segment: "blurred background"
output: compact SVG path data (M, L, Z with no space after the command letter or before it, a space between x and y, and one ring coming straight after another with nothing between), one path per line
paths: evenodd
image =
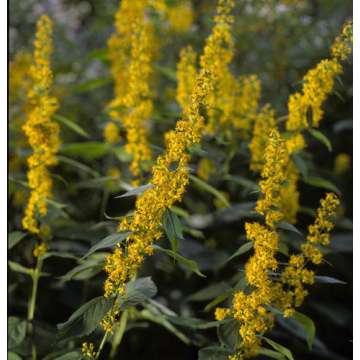
M107 0L11 0L9 24L9 58L12 62L19 52L31 52L37 18L45 12L54 20L54 42L53 67L55 79L54 91L60 100L59 115L71 119L85 129L90 138L86 139L67 127L62 127L62 145L61 156L75 160L105 177L114 174L114 167L127 177L128 160L122 149L109 155L103 147L80 148L75 145L90 139L93 144L103 142L103 130L108 118L105 108L113 96L109 62L106 55L106 43L113 30L114 15L119 1ZM301 89L301 81L306 71L328 56L331 43L341 30L344 21L352 17L352 2L348 0L236 0L234 31L235 57L231 67L235 74L257 74L262 84L261 104L271 103L279 117L286 115L288 95ZM309 297L301 310L315 321L317 332L313 352L309 353L303 341L293 334L288 324L279 324L271 334L292 350L296 359L352 359L352 73L352 61L344 64L344 73L336 82L336 90L325 104L325 116L320 129L332 142L332 153L314 139L310 139L308 148L309 160L319 174L335 183L342 193L342 209L325 265L320 267L319 274L341 279L345 285L317 284L311 288ZM255 202L257 195L221 180L211 180L214 187L229 194L233 209L219 209L210 196L190 187L182 205L190 214L187 225L203 235L189 234L181 245L185 254L199 263L200 270L206 273L207 278L190 277L170 260L158 255L147 260L143 272L145 276L151 274L159 289L157 298L173 310L185 315L211 319L213 312L204 312L204 307L209 300L190 300L189 295L215 282L224 281L245 264L246 256L222 270L216 267L242 244L246 205ZM53 171L56 189L54 198L68 207L54 206L48 217L53 220L54 249L87 249L90 244L116 228L116 218L133 207L133 200L114 200L122 187L111 179L104 182L89 181L89 174L63 160ZM155 17L160 50L155 62L154 83L155 109L151 124L151 141L155 154L161 152L164 132L174 127L181 110L175 99L176 91L175 71L180 49L189 44L200 54L205 39L209 34L215 9L215 0L193 0L181 16ZM48 277L42 279L39 291L37 317L45 355L54 344L56 324L64 321L84 301L101 294L104 275L99 271L87 277L87 282L73 281L65 284ZM136 322L126 335L121 346L121 359L197 359L197 346L187 346L163 328L153 323ZM18 99L10 96L9 135L9 170L11 179L9 188L10 230L20 229L25 194L20 182L26 180L25 160L29 150L19 130L23 120ZM9 315L20 316L26 314L26 300L31 287L22 275L10 273L9 290ZM316 208L324 190L300 183L302 209L296 226L303 230L312 220L311 209ZM57 277L64 274L75 265L70 259L50 259L45 270ZM31 246L21 244L10 251L10 258L31 264ZM231 161L231 174L249 174L247 160L240 154ZM209 330L201 333L188 333L195 343L205 344L217 336ZM225 156L222 148L209 143L203 147L212 154L220 165ZM185 1L169 0L169 6L175 8ZM13 158L23 159L19 165Z

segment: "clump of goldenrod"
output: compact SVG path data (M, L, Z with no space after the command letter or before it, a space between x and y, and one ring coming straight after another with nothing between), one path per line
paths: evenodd
M52 22L45 14L37 21L37 28L34 46L33 63L29 68L32 84L28 94L28 100L31 108L28 112L26 122L23 126L23 130L33 151L27 160L28 164L28 184L30 188L30 196L27 205L22 223L24 228L33 233L38 233L39 229L37 215L45 216L47 212L47 200L52 194L52 181L48 167L58 164L56 154L60 146L59 131L59 125L52 120L52 116L58 107L58 100L50 94L51 87L53 82L53 77L50 65L50 58L53 50L52 37Z
M204 119L201 112L202 107L208 105L207 100L213 89L215 81L221 76L221 69L218 65L223 62L221 57L228 53L228 48L231 44L231 24L233 20L230 14L234 4L233 0L219 0L214 28L206 42L203 54L200 59L200 70L191 94L189 103L184 112L184 117L177 122L175 129L165 134L165 144L166 148L164 154L158 157L152 169L152 177L150 182L153 186L137 198L134 212L131 217L126 218L120 223L119 230L133 231L127 238L126 249L117 246L114 253L107 257L105 269L108 275L105 285L105 296L124 290L125 282L135 274L144 260L145 255L151 255L153 251L152 242L162 236L161 226L162 218L165 210L181 199L189 180L189 174L188 163L190 158L189 149L200 142L204 127Z
M115 25L116 31L108 41L109 55L112 64L111 69L114 80L114 90L115 96L109 105L109 115L113 121L105 127L104 134L106 141L113 144L120 140L117 123L123 127L126 133L126 150L132 157L130 168L131 173L136 177L141 176L142 163L151 160L151 150L147 140L149 127L148 120L152 112L152 93L150 87L150 79L152 72L151 62L154 56L154 26L148 19L146 12L150 1L135 1L125 0L120 3L119 8L115 16Z
M181 0L174 6L170 6L166 7L166 15L170 26L170 30L177 33L184 33L190 30L194 20L194 12L191 1L187 0Z
M192 92L196 79L197 74L196 61L196 54L191 46L187 46L180 51L180 57L179 61L177 65L177 91L176 98L178 102L182 109L186 109L189 103Z
M253 129L251 141L249 145L249 149L251 154L250 170L257 172L261 172L265 161L264 156L265 151L269 137L270 132L276 125L275 112L268 103L262 108L256 116Z

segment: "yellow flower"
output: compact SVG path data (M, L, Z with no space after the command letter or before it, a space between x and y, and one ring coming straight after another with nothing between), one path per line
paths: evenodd
M42 244L36 245L36 246L33 251L33 256L36 258L43 256L46 252L48 248L47 244L44 242L40 243Z
M197 75L196 62L196 54L192 48L189 46L182 49L180 53L180 59L177 65L177 78L178 82L177 87L177 93L176 98L178 102L183 110L188 106Z
M10 62L9 69L9 92L10 100L13 101L17 98L20 98L26 95L26 93L31 85L31 81L28 71L32 61L32 56L29 52L20 51L15 54L14 60Z
M331 48L331 52L332 56L340 61L344 61L348 58L352 51L353 35L353 28L352 21L347 21L344 25L342 31L342 33L337 37L336 38Z
M121 138L119 132L118 126L113 122L108 122L105 127L104 130L104 135L105 141L109 144L117 144L120 140Z
M93 343L89 343L85 342L82 345L82 350L81 348L82 354L83 356L88 359L95 359L96 353L95 348Z
M275 223L280 221L285 217L281 209L282 200L280 192L282 186L286 179L286 170L289 163L289 157L285 142L282 138L277 130L273 129L270 133L264 156L265 158L265 162L261 174L262 179L259 183L260 188L263 196L257 201L256 211L260 214L265 216L266 224L271 227L274 227Z
M166 12L170 25L171 30L178 33L184 33L190 30L194 19L194 15L192 5L190 1L186 0L181 0L176 6L168 7Z
M56 98L50 96L50 91L52 84L53 78L50 66L50 59L52 51L52 22L47 16L43 15L37 22L37 28L36 37L34 43L35 48L33 57L34 61L29 70L33 85L28 93L28 100L31 106L26 122L23 126L23 130L33 151L27 160L29 169L27 174L28 178L28 183L31 190L24 217L22 222L24 228L33 233L39 233L37 215L44 216L47 212L47 205L46 201L52 194L52 180L47 167L58 164L56 154L60 146L59 131L59 125L51 119L58 106L58 102Z
M210 159L206 158L202 158L199 162L197 172L198 177L206 181L209 180L210 176L214 173L215 169L215 167L213 163Z
M230 310L225 308L221 308L217 307L215 311L215 319L219 321L223 320L229 315L230 311Z
M264 155L266 148L270 132L276 126L275 113L269 104L266 104L256 116L251 141L249 145L249 149L251 154L251 158L250 169L256 172L261 172L264 162Z
M214 83L219 75L217 67L213 65L219 62L219 57L223 56L231 38L230 25L233 19L229 14L233 6L233 1L226 1L220 0L214 28L206 43L203 54L200 60L201 68L196 80L190 99L189 104L185 110L183 119L177 122L175 129L165 134L165 152L157 158L156 162L152 169L152 177L150 182L153 186L138 197L135 206L135 210L131 217L126 218L119 224L119 230L129 230L133 232L127 237L126 246L124 252L119 245L113 253L107 257L105 269L108 275L105 285L105 296L124 290L124 285L131 276L135 275L145 256L153 253L152 243L160 238L162 234L161 228L162 218L166 209L181 199L189 180L189 174L188 163L190 158L189 149L200 142L204 127L204 119L201 114L201 108L208 105L206 101L213 88Z
M351 163L351 159L349 155L345 153L341 153L337 155L335 159L334 170L335 174L340 175L345 173L350 167Z
M108 45L112 75L114 79L114 89L115 97L108 106L111 119L115 122L120 122L125 129L127 142L125 149L133 157L129 168L134 177L141 176L142 163L151 160L151 150L147 140L149 128L148 121L153 109L152 94L150 87L150 79L152 72L151 63L154 57L154 26L148 19L146 15L146 9L149 5L149 1L141 1L125 0L120 2L119 8L115 16L115 26L116 30L109 40ZM119 139L118 130L113 123L105 128L105 139L110 143L116 143Z

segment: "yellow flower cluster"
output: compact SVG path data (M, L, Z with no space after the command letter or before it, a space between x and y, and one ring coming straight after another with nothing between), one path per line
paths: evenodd
M307 260L318 265L322 260L322 254L317 245L329 245L329 233L333 227L333 217L339 204L337 197L333 194L328 194L321 204L314 224L309 227L307 239L301 247L302 252L297 255L291 255L288 265L281 272L276 257L279 244L279 236L275 227L277 222L285 217L281 210L280 194L285 181L286 170L289 165L289 160L285 142L276 129L271 131L265 155L265 163L262 170L260 185L262 195L257 204L257 211L265 217L266 226L259 223L245 223L246 237L253 242L254 253L245 266L245 274L247 282L251 289L249 293L241 291L234 293L231 309L219 308L215 310L215 317L218 321L230 316L240 322L239 334L242 340L241 347L237 353L228 359L234 360L250 358L256 356L261 345L261 340L260 336L273 327L274 315L268 310L268 306L274 306L282 310L285 316L292 316L296 307L301 305L307 294L304 285L314 283L314 272L305 268ZM275 282L270 276L275 272L280 272L280 281Z
M94 344L92 343L83 342L81 351L83 356L87 359L95 359L96 354Z
M182 109L186 109L189 104L190 98L196 79L197 75L196 60L196 54L191 46L187 46L180 51L180 59L177 65L177 93L176 98L178 102Z
M27 92L31 84L31 83L28 71L32 61L32 57L30 53L22 51L15 54L14 61L11 61L9 68L9 93L10 101L14 101L15 98L19 98L22 95L26 95L26 93L22 94L22 92Z
M154 55L154 25L147 19L146 10L150 1L141 1L123 0L120 4L115 23L116 31L109 40L108 45L110 59L112 63L112 73L115 84L114 89L115 97L109 105L109 115L113 121L105 127L104 136L109 143L115 143L120 140L116 122L120 122L125 129L127 142L125 149L132 157L130 168L131 173L136 177L141 176L141 164L145 161L151 160L151 150L147 141L148 129L148 121L153 107L151 98L150 81L152 70L151 65Z
M33 150L33 154L28 159L28 183L31 191L22 223L24 228L33 233L39 233L38 221L36 217L37 210L40 216L46 215L47 211L47 206L46 199L50 197L52 192L52 180L47 167L57 164L56 154L60 146L59 131L59 125L52 120L52 116L58 107L58 100L50 95L50 89L52 85L53 78L50 66L50 59L52 51L52 22L47 16L43 15L37 22L37 30L34 45L35 49L33 58L34 62L29 69L32 82L32 87L28 93L28 98L31 108L28 113L26 122L22 128L27 137L30 145Z
M335 174L340 175L346 172L350 167L351 163L351 159L349 155L345 153L341 153L337 155L335 159L334 170Z
M276 125L275 112L268 103L262 108L256 116L253 129L252 138L250 143L249 148L251 155L250 169L255 172L261 172L265 160L264 155L268 140L270 131L277 126Z
M206 181L209 180L210 176L214 173L215 169L215 167L213 163L210 159L204 158L202 158L199 162L197 172L198 177Z
M192 7L191 1L185 0L181 0L175 6L167 7L166 11L166 15L168 19L170 25L170 29L175 32L180 33L184 33L190 30L194 20L194 11Z
M215 82L220 75L218 65L228 46L231 42L231 34L230 27L232 20L230 13L234 4L233 0L219 0L214 28L207 40L200 60L201 68L191 95L189 105L185 110L183 119L178 121L174 130L169 132L165 136L166 149L163 155L158 157L152 169L152 176L151 183L153 187L147 190L137 198L134 212L130 218L126 218L120 223L119 230L133 231L127 238L125 250L119 246L115 249L114 253L107 257L105 267L108 277L105 283L105 296L124 290L125 283L131 276L135 275L145 256L153 253L152 243L161 237L162 233L161 228L162 217L166 209L182 198L185 188L189 181L189 174L188 163L190 157L188 151L192 146L200 142L204 127L204 119L201 114L201 109L207 105L207 99L213 88Z
M311 126L318 127L323 117L322 105L333 90L335 77L342 73L343 69L340 62L346 59L350 54L352 50L352 23L346 22L340 35L335 40L331 48L332 58L328 59L324 59L314 68L308 71L304 77L304 81L302 91L291 95L288 104L288 118L286 124L286 130L291 131L298 136L297 141L298 147L291 145L292 151L300 150L305 144L304 140L299 140L299 132Z
M344 25L342 31L342 33L337 37L336 38L331 48L331 52L332 56L340 61L344 61L348 58L352 51L353 35L353 26L352 21L347 21Z
M313 284L314 280L314 272L305 268L306 262L310 262L318 266L322 262L323 254L317 245L328 246L330 241L330 232L334 226L334 218L338 207L340 203L336 195L332 193L328 193L325 198L320 201L320 204L314 224L310 225L308 229L308 235L305 243L301 245L301 253L290 257L289 263L282 272L281 277L282 284L288 289L283 295L280 307L283 309L285 316L290 316L294 313L294 308L301 305L308 292L303 286L307 284ZM284 302L285 297L287 299L285 304Z
M273 129L270 133L267 147L264 155L265 159L265 163L262 169L261 175L262 179L259 183L260 188L263 196L257 201L256 211L260 214L265 216L265 222L270 228L274 227L276 223L282 220L284 216L281 207L282 201L280 191L286 179L286 172L289 162L289 157L285 141L276 129Z

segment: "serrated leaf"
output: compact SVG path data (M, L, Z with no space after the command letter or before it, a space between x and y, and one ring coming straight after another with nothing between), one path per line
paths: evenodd
M232 354L232 353L222 347L218 346L211 346L199 350L198 356L198 360L228 360L230 355Z
M85 335L88 335L94 331L106 314L111 308L114 302L114 298L107 298L100 296L91 300L83 305L73 313L65 323L58 324L57 327L59 331L58 336L58 340L62 340L74 337L81 337Z
M20 231L13 231L15 232L11 232L8 236L8 249L11 249L23 239L28 234Z
M293 232L301 236L303 236L302 232L296 228L293 224L283 221L278 223L277 224L277 228L288 231Z
M333 151L332 150L332 147L331 142L323 133L318 130L314 129L308 129L308 131L314 138L318 140L326 146L329 152Z
M347 283L343 281L332 277L324 276L317 276L316 274L315 279L315 280L317 283L334 284L339 284L346 285Z
M188 259L169 249L165 249L157 245L153 245L154 249L162 252L166 254L185 266L188 269L192 272L196 273L198 276L202 277L206 277L205 275L201 273L197 264L194 260L192 260Z
M219 326L217 330L218 337L220 342L227 347L233 350L237 349L241 341L239 333L240 324L239 321L233 319Z
M277 351L282 354L289 360L294 360L293 356L291 351L285 347L270 339L265 337L261 337L272 347Z
M154 185L150 183L148 184L146 184L133 189L119 196L114 197L117 198L123 198L132 196L136 196L140 194L141 194L147 190L152 188Z
M230 290L231 289L228 284L224 282L219 282L221 283L214 284L206 287L190 295L187 299L189 301L204 301L212 299Z
M9 317L8 320L8 349L12 349L21 344L25 338L26 334L26 330L27 322L24 320L17 317Z
M173 251L176 252L178 251L178 241L179 239L183 239L183 227L181 222L176 214L171 211L167 209L166 210L163 217L163 221L162 221L165 232L170 242Z
M210 193L218 199L222 203L227 207L230 207L230 204L223 194L212 186L210 185L206 182L195 176L191 174L190 173L189 177L199 189L203 190Z
M237 251L226 260L225 261L221 266L223 266L230 261L236 257L237 257L249 251L253 248L253 242L251 241L249 241L239 247Z
M54 114L53 117L55 120L63 124L69 128L76 133L86 138L88 138L90 137L88 133L75 122L74 121L69 119L62 115L58 114Z
M124 295L120 297L120 308L123 310L127 308L132 307L138 304L142 303L146 300L151 298L156 295L157 291L157 287L150 277L144 278L139 278L128 283L127 283Z
M61 154L84 157L84 159L91 160L97 159L102 157L108 153L111 145L103 142L89 141L88 142L74 143L66 144L62 145L60 150Z
M112 248L113 247L117 244L122 242L127 236L131 234L132 233L128 231L126 232L120 232L113 234L110 235L106 237L91 247L87 253L81 259L85 259L96 251L104 249Z
M308 177L304 179L304 182L309 185L321 188L332 191L338 194L339 195L341 195L341 193L339 189L331 182L325 179L318 177Z
M315 325L312 319L307 316L306 315L296 311L293 317L303 328L306 334L306 339L309 350L311 351L312 349L313 342L315 337L316 329Z
M26 267L20 264L9 260L8 262L9 266L12 271L24 274L31 276L32 276L33 272L33 269L29 268Z

